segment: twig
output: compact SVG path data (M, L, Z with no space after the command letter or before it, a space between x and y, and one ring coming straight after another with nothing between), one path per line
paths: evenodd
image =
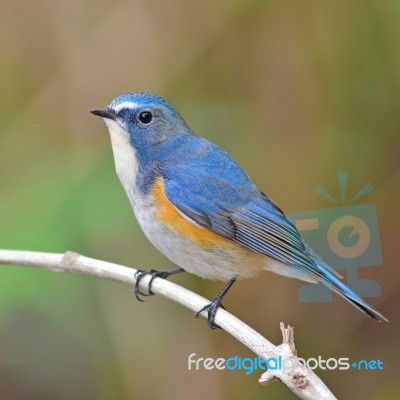
M273 370L269 369L260 378L260 383L268 383L275 380L280 380L290 388L296 395L302 399L312 400L335 399L335 397L323 382L318 378L314 372L299 362L294 345L293 328L289 327L285 328L283 323L280 325L283 337L283 344L275 346L250 327L223 309L219 309L216 315L215 322L223 329L230 334L264 360L271 358L285 360L285 364L291 367ZM9 265L19 265L70 273L93 276L132 285L136 282L134 277L136 270L123 266L82 256L76 253L68 252L61 254L6 250L0 250L0 264ZM198 310L210 302L208 300L178 285L163 279L155 278L151 288L152 292L168 298L194 311ZM146 291L151 277L147 276L141 280L140 287L141 291ZM206 312L202 312L202 316L207 317Z

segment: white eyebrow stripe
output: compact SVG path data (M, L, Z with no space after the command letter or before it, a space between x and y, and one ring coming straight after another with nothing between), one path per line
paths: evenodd
M116 106L112 106L112 107L114 110L114 111L118 112L122 109L124 108L133 109L138 107L138 104L134 102L131 102L127 101L122 103L121 103Z

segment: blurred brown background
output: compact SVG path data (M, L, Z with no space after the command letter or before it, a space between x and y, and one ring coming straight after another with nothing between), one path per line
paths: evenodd
M240 282L225 299L225 307L276 343L280 342L279 321L294 325L299 357L348 357L352 359L381 359L384 363L384 371L316 371L340 399L397 399L400 391L399 374L399 193L400 3L392 1L201 1L45 1L2 2L0 17L0 247L55 252L73 250L92 257L141 268L170 268L171 264L148 243L140 230L116 176L107 132L103 122L89 114L88 109L107 105L115 96L128 91L153 91L172 101L195 131L226 149L245 167L256 183L289 213L333 206L313 192L319 184L339 198L338 172L349 172L349 191L353 194L369 181L375 189L359 202L376 203L384 262L380 266L361 268L358 275L379 281L383 295L368 300L391 320L390 324L376 324L336 296L331 303L300 303L296 294L303 283L270 274ZM187 356L194 352L200 357L253 356L246 348L222 331L209 331L204 320L196 320L191 312L158 296L152 297L143 304L134 300L132 288L96 279L22 268L0 267L0 399L8 399L219 399L294 399L294 395L279 382L264 388L257 383L258 372L247 377L243 371L187 371ZM188 274L173 280L212 299L223 283L204 281Z

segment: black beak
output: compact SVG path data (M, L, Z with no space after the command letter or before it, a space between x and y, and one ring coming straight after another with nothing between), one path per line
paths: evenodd
M94 109L90 110L91 113L97 116L99 116L103 118L106 118L114 120L116 119L116 115L115 111L110 108L106 108L104 109Z

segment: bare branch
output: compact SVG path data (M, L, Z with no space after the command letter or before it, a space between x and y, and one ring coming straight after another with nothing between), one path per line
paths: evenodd
M219 309L216 315L215 322L223 329L230 334L264 360L271 358L285 360L284 365L291 366L274 370L268 369L261 377L259 381L265 384L273 381L280 380L302 399L313 400L335 399L335 397L321 380L315 374L312 370L306 368L297 358L294 340L293 328L289 326L285 328L284 324L280 323L283 339L282 345L275 346L250 327L223 309ZM57 272L63 272L92 276L132 285L136 282L134 277L136 270L123 266L82 256L76 253L68 252L61 254L6 250L0 250L0 264L9 265L19 265L51 270ZM208 300L178 285L163 279L155 278L151 288L152 292L168 298L196 312L208 303ZM146 292L151 276L146 276L141 280L140 287L141 291ZM201 316L206 317L206 311Z

